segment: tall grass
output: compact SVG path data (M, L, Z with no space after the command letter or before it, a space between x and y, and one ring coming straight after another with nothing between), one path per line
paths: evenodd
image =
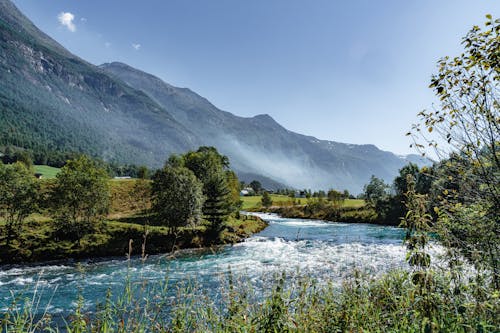
M167 278L162 282L151 285L145 280L135 284L128 279L121 294L113 295L109 290L103 302L88 310L84 306L85 300L79 295L76 308L63 322L54 319L46 312L39 316L36 299L39 295L23 302L15 297L10 309L0 315L3 332L223 332L499 332L500 292L491 289L484 275L473 275L457 284L450 272L442 271L432 272L427 296L432 302L422 300L419 284L414 284L411 271L393 271L375 280L354 271L340 286L332 283L320 284L309 278L291 278L284 275L276 276L274 280L261 294L253 284L246 280L238 278L229 273L218 287L218 297L214 297L195 281L187 281L179 285L170 285Z

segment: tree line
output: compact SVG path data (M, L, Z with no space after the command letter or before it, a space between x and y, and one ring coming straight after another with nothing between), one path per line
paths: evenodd
M0 215L5 221L5 239L8 246L22 231L23 223L32 213L46 212L52 219L55 230L55 237L79 242L84 235L99 231L109 210L110 205L109 172L97 161L83 155L66 162L54 180L40 181L33 176L33 170L20 161L10 164L0 163ZM207 238L216 243L229 216L238 211L241 204L239 198L239 181L234 172L229 169L229 160L212 147L201 147L196 151L192 151L182 155L172 155L161 169L154 173L151 180L143 179L137 181L133 190L139 194L137 200L151 202L151 209L146 209L146 204L141 205L144 213L148 216L145 223L166 226L171 234L176 234L179 228L183 227L203 225L206 229Z

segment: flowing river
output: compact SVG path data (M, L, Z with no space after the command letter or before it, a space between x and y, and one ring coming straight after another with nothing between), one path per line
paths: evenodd
M261 288L265 288L265 281L283 272L289 276L296 275L310 276L319 281L340 281L351 273L355 268L371 275L379 274L392 268L406 267L405 261L405 249L402 243L404 230L396 228L363 224L351 224L284 218L269 214L256 214L269 222L269 226L263 231L238 244L226 246L216 250L195 250L181 251L174 256L151 256L144 261L139 258L133 258L129 261L119 258L76 263L50 264L34 266L0 267L0 312L5 311L12 304L14 295L35 299L40 313L46 310L51 313L65 314L75 308L78 295L83 296L86 308L91 309L98 302L102 302L109 288L114 296L123 292L125 281L147 281L149 285L159 284L167 279L171 286L190 280L195 280L204 288L215 293L221 282L221 278L231 271L234 276L243 277Z

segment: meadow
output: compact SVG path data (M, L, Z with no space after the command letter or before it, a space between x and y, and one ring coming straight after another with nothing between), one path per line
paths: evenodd
M304 198L292 198L288 196L275 194L271 194L271 199L273 203L273 206L282 206L305 205L309 203L310 199ZM243 201L242 208L244 210L254 210L262 207L261 203L262 195L257 195L255 196L247 196L241 197L242 203ZM355 208L360 208L366 205L363 199L347 199L342 202L342 207Z
M41 174L43 179L52 179L56 177L60 170L60 168L57 168L45 165L34 165L34 169L35 173Z

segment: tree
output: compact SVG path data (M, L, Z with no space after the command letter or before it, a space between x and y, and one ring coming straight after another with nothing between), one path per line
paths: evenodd
M338 191L331 189L330 189L327 194L328 201L329 201L335 206L340 206L345 199L342 193Z
M208 179L207 177L203 187L203 192L206 198L205 202L202 209L204 218L209 222L209 228L208 226L209 234L212 239L217 239L225 226L225 222L231 211L231 192L224 174L219 172L212 174Z
M496 288L500 289L500 214L500 142L500 100L499 96L500 66L500 20L494 20L488 15L484 30L475 25L462 40L465 51L455 58L445 57L438 61L439 72L432 77L430 86L439 98L441 103L439 108L419 113L420 123L413 126L408 134L413 136L415 146L425 154L425 145L432 147L438 156L443 159L450 157L442 166L440 172L448 179L435 182L435 186L445 185L450 187L434 188L440 198L437 229L445 245L467 258L479 268L484 265L493 273L492 281Z
M389 187L383 180L372 175L368 184L364 188L364 197L368 204L369 204L373 207L377 207L377 203L387 198L389 195L388 191Z
M5 165L0 162L0 216L5 217L6 221L7 237L8 244L14 235L19 235L21 230L23 221L31 214L37 211L38 207L39 188L39 184L29 169L23 163L17 162L11 165Z
M241 210L242 202L240 198L240 182L235 172L231 170L226 170L225 172L227 183L229 187L230 191L230 201L231 211L237 211Z
M200 181L205 184L208 179L215 173L221 172L225 170L229 167L229 161L227 157L218 153L217 149L213 147L202 146L196 151L191 151L182 156L182 160L183 165L192 171Z
M272 201L271 197L267 191L264 191L261 200L262 206L266 207L267 208L271 206L273 202Z
M145 166L139 166L137 170L137 178L142 179L147 179L149 176L149 171L147 167Z
M154 219L161 225L168 226L170 234L176 234L179 227L186 226L190 224L194 225L198 223L201 217L201 211L204 200L202 189L202 184L196 177L192 171L184 167L172 167L167 165L161 170L157 171L153 177L152 192L152 211L154 215Z
M405 182L407 190L404 194L405 198L406 213L400 225L406 228L406 233L404 241L407 248L407 260L409 265L413 268L412 281L416 287L416 298L419 298L418 306L427 320L426 323L426 330L431 332L430 321L434 312L439 310L435 305L434 298L431 291L433 286L432 275L429 269L431 258L427 251L427 247L429 239L430 224L432 220L431 216L427 211L427 200L426 195L416 193L415 186L415 178L411 173L407 173Z
M256 180L252 180L254 181L250 182L249 186L254 190L256 194L259 194L262 189L262 186L260 182Z
M59 234L72 239L80 241L84 235L95 230L97 223L102 221L109 208L109 190L108 181L109 177L105 170L97 166L97 163L85 156L81 156L68 162L56 176L56 183L51 194L52 207L51 212L55 220Z
M209 228L212 237L216 238L222 230L228 217L231 213L239 208L239 196L237 203L235 198L236 190L239 186L236 175L228 171L229 161L227 157L218 153L215 147L200 147L197 151L188 153L182 156L182 161L177 161L192 171L195 175L203 184L203 194L206 199L202 209L204 218L210 223Z

